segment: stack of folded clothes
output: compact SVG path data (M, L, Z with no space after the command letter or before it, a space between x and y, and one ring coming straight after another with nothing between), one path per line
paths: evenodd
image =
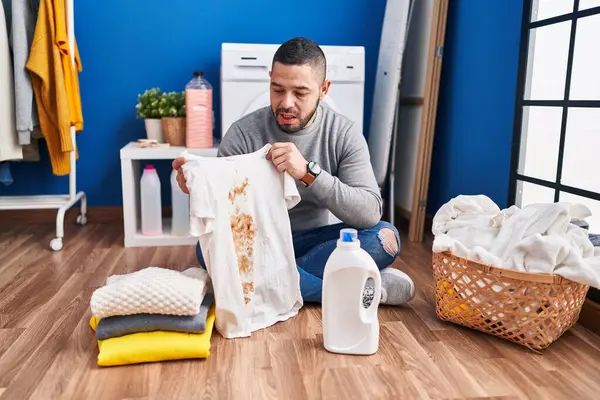
M209 278L205 270L198 268L190 268L182 272L156 267L149 267L139 271L123 275L114 275L108 278L105 286L95 290L91 298L92 317L89 324L95 332L99 350L97 365L102 366L109 366L192 358L207 358L210 353L210 341L215 318L214 297L209 291Z

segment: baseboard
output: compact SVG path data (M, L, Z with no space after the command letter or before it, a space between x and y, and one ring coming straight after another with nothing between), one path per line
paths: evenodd
M410 212L399 206L396 206L394 210L395 216L394 226L400 231L403 232L408 233L410 220Z
M43 209L39 210L0 210L0 224L7 223L27 222L28 223L56 223L57 209ZM123 208L119 206L115 207L88 207L87 214L87 221L95 223L123 223ZM396 205L395 212L396 217L395 225L398 230L408 233L410 218L410 212ZM68 210L65 215L65 221L69 222L75 221L80 212L78 205ZM427 214L425 222L425 232L430 232L432 217ZM163 216L168 217L171 215L171 207L163 207Z
M38 209L36 210L4 210L0 211L0 221L3 223L7 222L52 223L56 223L57 209ZM97 223L111 223L123 221L123 211L122 207L89 207L86 214L88 223L92 222ZM74 206L65 212L65 222L75 221L80 212L79 206Z
M425 219L424 232L431 232L433 221L433 216L427 213Z
M582 326L600 336L600 304L597 303L587 298L582 308L578 322Z
M53 223L56 221L57 209L42 209L40 210L0 210L0 222L19 222L24 221L32 223ZM117 222L122 223L123 219L123 208L119 206L113 207L88 207L87 214L87 218L88 222L101 223L113 223ZM396 205L395 211L396 219L395 224L397 228L407 232L410 221L410 212ZM68 210L65 215L65 221L75 220L80 211L78 205ZM428 214L425 221L425 231L431 231L432 216ZM163 215L167 217L171 215L171 207L167 206L163 208Z
M589 292L588 290L587 298L596 303L596 304L600 304L600 290L593 288L590 287Z
M395 208L395 214L407 220L410 220L411 213L410 211L405 209L404 207L396 205Z
M39 210L4 210L0 211L0 224L7 223L25 222L30 223L56 223L57 209L41 209ZM88 207L86 215L88 223L123 223L123 209L120 205L113 207ZM81 211L78 205L69 209L65 214L65 221L70 222L74 222ZM170 205L163 207L163 217L169 217L173 214Z

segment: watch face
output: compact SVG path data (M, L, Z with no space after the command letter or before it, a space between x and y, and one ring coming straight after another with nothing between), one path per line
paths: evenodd
M308 166L310 170L313 175L317 175L320 174L321 170L320 166L314 162L312 161L311 161Z

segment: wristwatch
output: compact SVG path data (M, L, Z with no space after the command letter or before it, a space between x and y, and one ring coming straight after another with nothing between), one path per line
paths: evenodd
M307 174L299 180L307 187L314 181L321 172L322 171L320 166L315 162L314 161L310 161L307 165Z

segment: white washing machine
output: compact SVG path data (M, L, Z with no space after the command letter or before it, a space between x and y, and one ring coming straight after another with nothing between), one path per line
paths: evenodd
M221 51L221 136L225 135L231 124L245 115L270 104L269 91L269 74L274 54L280 45L266 44L223 43ZM365 56L364 47L344 46L321 46L325 54L327 62L327 77L332 83L324 101L334 109L357 123L362 132L363 126L364 104L364 79L365 71L364 62Z

